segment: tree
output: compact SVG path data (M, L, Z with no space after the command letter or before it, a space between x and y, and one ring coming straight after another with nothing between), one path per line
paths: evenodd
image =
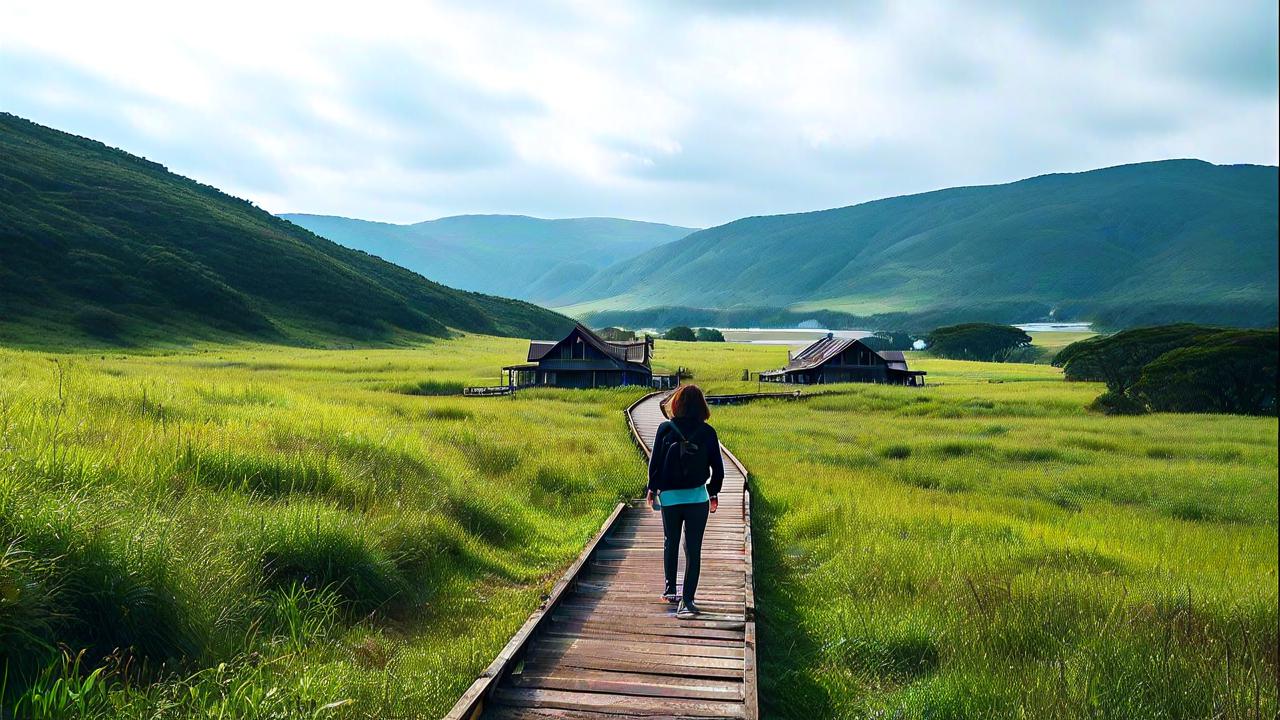
M1123 395L1138 381L1144 368L1158 357L1174 349L1193 346L1222 331L1217 328L1188 324L1178 324L1133 329L1105 337L1095 337L1074 343L1063 349L1055 359L1055 363L1064 369L1064 378L1070 381L1094 381L1106 383L1109 391Z
M874 351L895 350L901 351L912 350L914 339L910 334L904 331L878 331L873 335L861 338L861 342Z
M663 339L677 341L693 342L697 340L696 335L692 329L686 326L673 326L663 335Z
M1026 332L1013 326L982 323L970 323L938 328L931 332L927 338L929 349L939 357L955 359L1005 362L1018 350L1030 346L1032 339Z
M624 330L620 328L611 326L596 331L601 338L607 341L624 341L636 339L635 332Z
M720 330L713 328L707 328L703 327L696 330L696 340L700 342L723 342L726 340Z
M1155 412L1215 412L1258 415L1276 415L1277 359L1277 330L1222 331L1206 338L1197 345L1174 349L1162 355L1143 368L1140 378L1133 386L1131 396Z

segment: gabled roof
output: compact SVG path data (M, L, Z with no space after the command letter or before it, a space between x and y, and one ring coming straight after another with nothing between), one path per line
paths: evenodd
M648 340L644 338L625 341L606 341L581 323L576 323L574 329L559 341L547 341L531 340L527 358L531 362L542 360L553 348L561 344L576 332L588 343L607 356L622 362L638 364L647 366L649 359L649 347Z
M840 354L858 341L852 338L839 338L829 335L816 341L808 346L792 357L785 369L789 371L810 369L821 365Z
M539 360L543 357L553 348L558 344L558 341L545 341L531 340L527 358L530 362Z
M903 351L874 351L856 338L838 338L829 333L827 336L812 343L793 356L784 368L760 373L766 376L777 376L786 373L814 369L837 357L855 344L860 345L881 358L887 363L889 369L923 375L924 371L909 371Z

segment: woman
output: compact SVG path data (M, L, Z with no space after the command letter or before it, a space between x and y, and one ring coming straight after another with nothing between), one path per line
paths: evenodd
M709 514L717 511L717 496L722 486L724 470L717 433L707 422L711 413L702 392L696 385L685 385L676 389L667 401L668 420L657 429L649 466L647 501L651 508L661 510L664 530L664 555L665 589L662 599L673 603L679 601L676 617L690 617L699 614L695 599L700 570L701 545ZM677 594L677 574L680 540L683 531L686 565L682 593Z

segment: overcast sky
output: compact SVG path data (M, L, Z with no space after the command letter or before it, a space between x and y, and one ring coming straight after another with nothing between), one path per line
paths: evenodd
M406 222L464 213L519 213L544 217L613 216L706 227L743 216L835 207L897 194L1172 157L1196 157L1218 163L1277 163L1277 5L1275 1L1047 1L901 2L598 0L538 3L518 0L435 3L278 2L159 3L6 0L0 8L0 109L140 154L276 212L307 212Z

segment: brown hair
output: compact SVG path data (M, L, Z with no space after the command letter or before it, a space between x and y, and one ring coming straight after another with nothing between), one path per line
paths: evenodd
M698 386L689 384L678 387L667 400L668 415L672 418L694 418L705 421L710 418L710 409L702 391Z

